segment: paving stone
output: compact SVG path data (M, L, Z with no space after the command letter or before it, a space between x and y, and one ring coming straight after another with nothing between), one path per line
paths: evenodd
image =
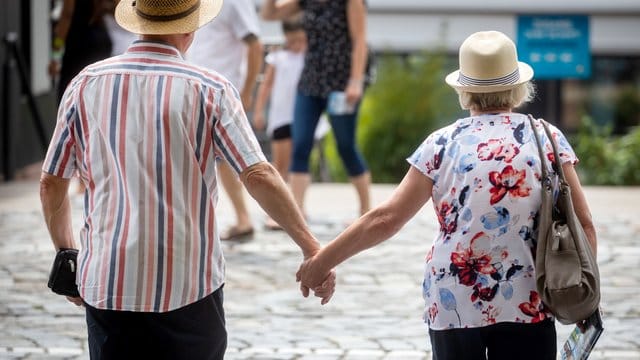
M252 202L250 209L257 231L254 241L242 244L222 244L228 266L225 290L225 309L229 335L226 359L357 360L406 360L431 359L428 333L422 318L423 307L421 288L424 257L438 228L432 206L426 206L392 239L349 260L337 269L337 291L329 305L320 306L316 297L301 298L294 275L302 258L301 253L284 232L266 232L261 225L266 215ZM62 359L87 360L86 326L83 309L50 292L46 283L54 252L46 231L37 197L37 183L23 184L0 184L0 195L10 192L13 198L24 198L19 207L8 207L0 200L0 344L0 359ZM640 359L640 274L636 270L640 265L640 224L639 211L623 213L614 209L609 188L585 188L599 236L598 256L602 280L602 308L604 312L605 330L590 360ZM310 188L308 202L313 205L311 229L323 245L332 240L355 215L355 195L349 184L315 184ZM233 221L228 200L222 192L218 212L222 228L229 226ZM630 188L613 194L640 205L640 191ZM389 185L374 185L372 199L385 199L394 188ZM78 233L81 199L73 196L74 234ZM573 327L557 324L558 346L564 342ZM348 203L353 199L352 207L335 207L337 203Z

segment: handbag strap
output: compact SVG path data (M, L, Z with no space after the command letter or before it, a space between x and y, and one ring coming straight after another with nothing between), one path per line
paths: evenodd
M539 119L550 142L553 150L554 160L555 161L551 162L552 167L558 176L561 182L566 182L563 169L561 163L556 141L552 134L547 122L543 119ZM543 179L547 179L549 175L548 169L546 165L547 164L547 160L544 154L543 148L540 137L536 129L534 119L530 113L528 116L535 138L538 149L539 156L541 161L542 173Z
M538 151L539 156L541 163L542 179L548 179L549 175L546 158L544 154L543 147L538 133L536 130L535 122L533 117L530 113L528 116L529 120L535 139Z
M549 140L552 146L554 155L554 160L552 163L553 167L557 174L561 183L566 183L566 181L562 165L561 159L559 155L557 143L555 139L552 135L549 125L545 120L541 119L541 122L543 126Z

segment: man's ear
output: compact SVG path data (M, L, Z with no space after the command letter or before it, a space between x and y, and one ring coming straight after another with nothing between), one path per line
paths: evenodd
M181 48L179 49L183 54L187 52L193 41L195 36L195 32L192 32L188 33L180 34L180 38Z

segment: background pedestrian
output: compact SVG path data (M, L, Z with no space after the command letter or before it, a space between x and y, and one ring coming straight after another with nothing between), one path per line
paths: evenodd
M366 8L363 0L335 0L329 1L289 0L285 1L265 0L261 10L262 17L267 20L281 20L304 10L303 25L308 38L308 49L295 103L294 118L292 125L293 155L290 170L290 186L300 208L304 210L304 197L311 180L309 173L309 160L314 141L314 134L321 114L327 110L328 101L331 93L343 93L349 111L336 113L328 110L331 125L336 141L339 154L359 197L360 213L365 214L370 209L370 173L355 143L356 137L358 111L364 88L367 59L366 30Z
M223 2L222 9L216 20L204 26L195 37L194 42L187 54L187 59L197 64L217 71L227 78L238 89L245 111L250 112L253 104L253 93L263 60L263 49L259 37L259 26L254 4L251 0L232 0ZM236 223L221 234L222 240L248 240L254 235L254 229L244 196L243 187L236 174L225 161L221 159L217 166L222 183L230 199L236 214Z

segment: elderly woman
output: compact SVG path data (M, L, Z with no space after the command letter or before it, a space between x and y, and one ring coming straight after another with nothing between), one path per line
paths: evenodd
M518 61L514 43L499 31L473 33L461 44L459 55L460 69L446 76L446 82L458 91L460 104L471 114L429 135L408 160L411 166L401 183L389 199L363 216L312 258L302 264L298 277L305 284L319 284L327 271L350 257L391 237L431 198L441 227L426 257L423 287L425 303L424 320L428 324L434 359L556 359L556 336L554 320L536 290L534 253L536 217L541 204L540 161L534 135L528 117L512 110L533 98L533 71L529 65ZM562 165L572 189L573 201L580 220L595 252L596 237L589 210L574 167L578 160L563 134L553 126L552 132L558 144ZM550 143L545 141L545 154L552 154ZM538 121L535 131L543 135L542 125Z

